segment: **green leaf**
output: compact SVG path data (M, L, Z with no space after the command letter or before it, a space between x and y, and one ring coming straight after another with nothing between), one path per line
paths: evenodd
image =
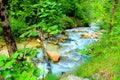
M21 77L21 80L30 80L30 74L28 72L24 71L20 77Z
M38 79L34 76L33 76L29 79L32 80L36 80Z
M35 31L31 31L31 33L29 33L28 37L32 37L31 36L35 37L39 34Z
M18 70L16 71L11 71L10 74L15 77L17 76L17 77L21 75L19 71Z
M29 34L29 32L26 32L21 35L20 34L20 38L23 38Z
M15 59L16 58L18 57L19 53L15 52L17 53L12 54L11 58Z
M38 8L39 5L40 7L40 4L35 4L31 6L34 8Z
M38 17L42 18L48 16L50 14L45 13L47 14L44 14Z
M47 30L47 27L42 27L42 29L43 31Z
M6 78L6 80L12 80L11 77L7 77L9 78Z
M59 30L54 31L50 32L50 34L55 34L59 32Z
M55 25L51 27L50 26L51 30L57 30L58 29L58 25Z
M10 71L6 70L4 71L2 71L1 75L2 73L2 76L6 77L9 73L10 75Z
M7 62L4 67L4 70L10 67L15 61L16 60L12 60L8 62Z
M5 64L2 60L0 63L0 67L4 65Z
M39 76L40 74L41 69L39 68L37 68L34 72L33 74L36 76Z
M48 74L45 78L45 80L59 80L59 79L56 75L50 74Z
M0 57L0 61L5 60L5 62L8 58L9 57L5 55L1 55Z

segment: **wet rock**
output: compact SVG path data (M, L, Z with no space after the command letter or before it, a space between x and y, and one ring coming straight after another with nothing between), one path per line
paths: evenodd
M59 46L58 45L50 44L47 43L46 45L47 49L47 51L58 53L59 51Z
M68 75L68 76L61 79L59 80L89 80L91 79L79 77L72 75Z
M6 54L4 55L9 55L8 50L1 50L0 53L0 55Z
M81 27L80 28L76 28L65 30L65 34L68 35L68 39L71 40L75 40L73 41L78 40L79 40L82 34L88 34L88 33L90 30L90 28L86 27L85 28Z
M72 30L72 32L85 32L85 30Z
M47 50L48 55L50 58L52 62L58 62L60 58L60 57L59 53L48 51Z
M56 34L57 39L64 38L62 39L67 39L67 35L61 34L57 35Z
M78 32L76 30L72 30L72 32Z
M64 42L65 40L61 38L60 40L59 38L59 42Z
M59 42L63 42L68 38L67 35L62 34L59 34L55 35L51 37L46 41L49 43L54 44L58 44Z
M85 32L85 30L78 30L78 32Z
M92 37L88 34L83 34L82 33L81 38L90 38Z

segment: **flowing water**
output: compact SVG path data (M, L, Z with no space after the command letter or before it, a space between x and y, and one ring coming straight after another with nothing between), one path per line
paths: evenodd
M85 34L93 33L97 28L98 30L98 27L94 26L91 27L82 27L76 28L65 30L65 34L69 37L68 38L66 41L62 42L61 42L57 45L51 44L47 44L47 50L50 51L54 51L59 53L60 55L60 61L55 63L50 62L52 63L51 64L52 74L60 75L64 72L72 71L73 70L83 62L85 62L87 57L88 59L89 57L90 56L82 55L77 51L77 50L85 48L86 46L92 44L98 40L99 39L93 38L92 38L91 34L89 38L82 38L82 35ZM38 49L39 54L36 56L38 57L33 60L37 61L38 65L38 66L41 70L41 73L39 77L40 78L44 77L48 72L47 68L47 64L38 60L39 58L40 60L43 56L42 50L40 49ZM81 30L83 31L80 31Z

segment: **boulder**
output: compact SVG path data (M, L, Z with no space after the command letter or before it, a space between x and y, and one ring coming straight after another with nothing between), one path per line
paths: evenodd
M69 75L64 77L63 77L59 80L89 80L91 79L79 77L73 75Z
M78 32L85 32L85 30L78 30Z
M60 54L55 52L47 51L48 55L52 62L56 62L59 61L60 57Z
M72 32L78 32L76 30L72 30Z
M85 30L72 30L72 32L85 32Z
M82 34L81 38L90 38L92 37L88 34Z

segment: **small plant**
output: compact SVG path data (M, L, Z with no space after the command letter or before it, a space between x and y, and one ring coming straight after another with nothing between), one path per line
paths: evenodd
M6 80L37 80L37 75L38 77L40 73L40 69L35 67L33 63L31 63L32 58L34 57L37 52L36 50L32 49L25 49L21 51L18 51L15 53L10 57L8 57L5 55L0 56L0 76L4 78Z
M45 80L59 80L59 77L55 75L52 74L48 74L45 78Z

